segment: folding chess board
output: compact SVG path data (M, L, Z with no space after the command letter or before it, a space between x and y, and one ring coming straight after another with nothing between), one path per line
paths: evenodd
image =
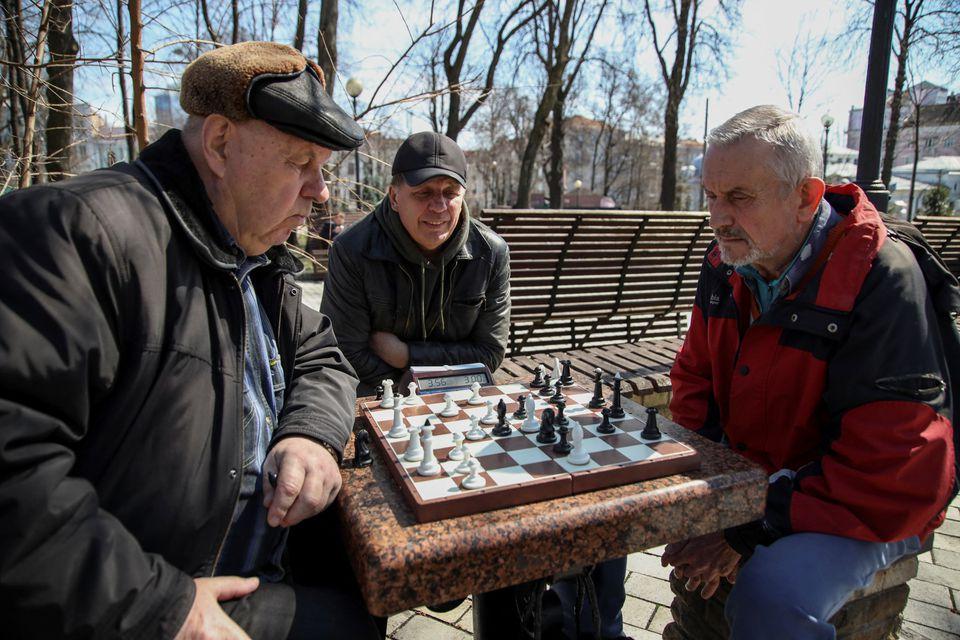
M508 421L513 429L509 436L497 437L490 435L491 426L483 425L487 435L481 440L466 440L465 445L480 463L486 486L478 489L463 489L462 482L466 475L453 472L459 463L446 457L453 448L453 433L469 431L471 415L482 417L487 411L486 405L469 405L467 399L472 395L469 389L450 391L460 410L454 417L440 417L445 402L442 393L417 396L414 403L402 405L404 427L422 426L428 418L433 426L434 453L441 467L440 475L425 477L417 474L418 463L402 459L410 437L392 438L387 435L393 423L393 409L381 408L378 401L363 402L363 413L376 446L385 457L387 465L419 522L427 522L518 505L685 472L699 467L700 457L695 449L664 434L659 440L646 440L640 436L647 418L627 413L624 418L610 420L617 431L606 436L594 430L601 421L600 410L586 406L593 394L578 386L563 387L567 418L583 425L583 446L591 457L587 465L573 465L553 449L554 444L539 444L534 433L526 434L518 430L522 420L513 418L520 395L530 395L531 389L522 384L484 386L479 393L496 405L502 398L506 404ZM534 388L535 412L538 419L545 408L554 406Z

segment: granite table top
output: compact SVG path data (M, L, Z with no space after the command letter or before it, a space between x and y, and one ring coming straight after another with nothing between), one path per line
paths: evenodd
M373 465L362 469L343 468L343 486L336 502L351 562L370 613L386 616L417 606L439 603L548 576L567 573L578 568L673 541L704 534L760 518L764 509L767 480L764 470L726 448L661 418L661 430L701 451L702 465L697 471L525 505L428 523L417 523L377 450L373 449ZM639 416L644 409L624 397L624 409ZM352 439L345 453L346 467L352 459Z

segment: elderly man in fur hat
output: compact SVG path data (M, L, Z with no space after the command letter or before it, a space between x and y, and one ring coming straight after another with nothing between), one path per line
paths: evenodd
M324 317L302 305L292 274L302 267L282 243L329 194L320 170L333 151L360 146L363 132L324 92L323 73L296 50L273 43L242 43L206 53L185 69L180 102L190 117L183 131L171 131L144 150L137 160L52 185L38 186L0 198L0 481L0 617L6 637L254 638L378 636L354 588L299 572L293 580L283 558L288 528L325 510L340 489L338 461L351 430L356 379ZM331 569L342 554L321 546L315 565Z

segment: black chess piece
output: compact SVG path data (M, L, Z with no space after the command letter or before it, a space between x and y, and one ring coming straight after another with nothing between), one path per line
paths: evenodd
M383 399L384 389L383 385L378 385L375 390L376 394L375 400L379 401Z
M364 429L355 433L354 438L354 450L355 454L353 462L353 468L359 468L372 465L372 459L370 447L370 437L369 432Z
M513 413L513 418L521 420L525 419L527 416L525 406L526 395L521 393L518 397L518 402L519 406L517 410Z
M605 406L605 401L603 395L602 372L601 368L596 368L594 376L594 385L593 396L587 405L591 408L599 408Z
M536 368L534 378L529 385L532 388L539 388L543 387L544 383L543 376L543 368L539 364Z
M646 440L657 440L663 437L658 427L657 420L658 412L656 408L650 407L646 409L647 417L647 421L644 428L641 433L641 437Z
M556 425L569 425L569 419L564 415L565 407L565 402L562 400L556 403L557 408Z
M571 362L568 358L564 360L561 360L562 368L561 383L565 386L570 386L574 384L574 381L571 372Z
M618 373L614 377L613 394L613 398L611 408L610 417L614 419L621 419L625 417L625 412L621 405L622 379Z
M554 425L554 420L555 414L553 408L547 408L542 411L540 422L540 429L536 439L540 444L548 444L556 441L556 435Z
M498 437L507 436L511 434L512 430L506 419L507 408L504 400L501 398L497 406L497 411L498 421L496 426L491 430L491 434Z
M566 425L561 425L558 430L559 436L559 442L556 443L553 448L555 452L565 455L569 453L574 447L568 442L567 437L569 430Z
M550 396L553 392L553 386L551 378L551 375L548 373L544 375L543 385L539 393L543 396Z
M560 380L554 381L554 392L548 401L553 404L556 404L564 400L564 397L562 393L562 384Z
M602 420L596 429L597 432L603 434L613 434L617 429L610 423L610 409L605 407L601 410Z

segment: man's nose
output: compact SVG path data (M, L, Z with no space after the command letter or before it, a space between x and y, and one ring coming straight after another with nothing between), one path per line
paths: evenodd
M323 176L322 168L318 167L305 181L301 189L301 196L305 198L309 198L318 203L326 202L330 197L329 190Z
M732 225L735 221L730 208L723 203L721 199L717 198L709 202L708 206L709 214L709 226L714 229Z

